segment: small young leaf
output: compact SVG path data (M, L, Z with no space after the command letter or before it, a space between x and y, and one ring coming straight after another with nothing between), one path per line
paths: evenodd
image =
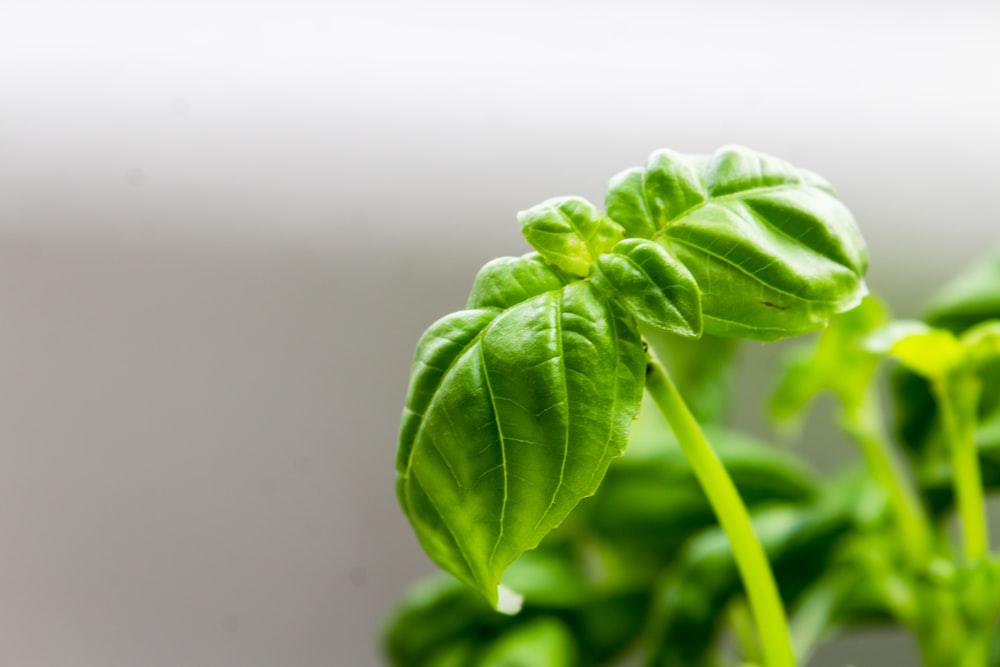
M906 367L921 376L931 380L942 379L965 364L967 357L966 350L956 337L948 330L932 328L920 322L910 321L897 321L872 334L870 345L873 350L887 349L888 354L895 358Z
M976 435L984 484L987 490L1000 490L1000 359L988 355L989 342L983 350L975 340L966 339L966 333L975 326L993 320L1000 320L1000 248L987 255L944 285L931 299L922 317L930 326L942 328L960 336L982 385L979 409L979 425ZM904 368L897 368L892 375L893 390L897 400L897 428L901 441L915 459L919 477L932 512L937 515L947 510L953 500L949 455L940 435L940 423L936 404L926 379Z
M960 337L960 341L967 352L970 365L974 368L978 368L1000 356L1000 319L983 322L970 328Z
M588 281L577 281L555 291L546 292L504 310L487 309L457 313L434 324L418 345L400 439L397 487L398 497L425 550L435 562L497 605L499 581L504 570L563 520L581 498L594 494L612 458L624 451L629 426L639 407L644 380L645 356L634 318L615 301L604 298Z
M571 277L567 276L548 264L536 252L520 257L503 257L492 260L481 268L475 279L467 305L467 309L494 308L505 309L549 291L558 290L571 281Z
M649 158L644 168L631 168L612 178L609 184L605 202L609 216L624 227L629 237L637 237L651 239L670 222L685 212L704 203L708 196L703 179L703 171L706 158L699 156L687 156L665 149L654 152Z
M662 151L654 154L644 171L632 170L612 179L606 201L611 217L622 224L630 235L652 238L689 269L701 289L705 333L770 341L822 328L833 315L855 307L867 291L863 278L867 265L867 250L851 215L822 179L777 159L737 147L722 149L710 158Z
M594 284L620 299L639 320L651 326L688 338L699 338L702 330L701 307L698 285L684 265L672 258L662 246L644 239L628 239L618 244L611 253L601 255L598 259L598 271L594 277Z
M626 236L621 226L611 220L590 203L579 197L564 197L550 199L517 215L525 238L549 263L562 270L579 277L587 276L598 256L609 251Z

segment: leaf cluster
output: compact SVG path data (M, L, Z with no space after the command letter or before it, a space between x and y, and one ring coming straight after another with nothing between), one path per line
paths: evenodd
M1000 610L1000 562L988 554L958 553L949 542L945 523L955 510L971 535L969 505L978 484L988 493L1000 489L1000 252L964 274L932 299L922 321L894 322L888 306L866 293L866 248L849 212L822 178L777 159L737 146L704 157L657 150L643 166L624 171L610 180L603 209L575 196L550 199L517 216L532 253L490 261L476 275L466 307L433 323L417 345L402 422L397 460L397 497L426 553L445 571L408 592L385 627L386 655L398 667L601 666L638 653L649 667L765 664L759 620L752 617L736 545L719 524L720 504L644 393L649 365L662 362L699 420L746 508L789 615L795 653L802 663L824 639L856 625L892 623L912 630L926 665L1000 665L1000 647L986 663ZM815 337L791 350L778 376L770 413L777 428L800 425L817 396L830 392L838 405L838 424L858 446L859 462L828 478L817 474L795 454L725 427L737 339L770 341L813 332ZM895 442L890 435L878 383L885 360L891 359Z

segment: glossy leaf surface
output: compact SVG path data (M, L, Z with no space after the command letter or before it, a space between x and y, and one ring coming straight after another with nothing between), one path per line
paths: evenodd
M602 254L609 251L626 236L624 230L601 212L591 203L577 196L550 199L517 215L525 239L552 265L571 274L581 277L587 276L597 258Z
M502 257L492 260L482 267L476 276L467 304L467 309L480 309L489 308L506 309L543 293L560 289L572 281L572 277L561 272L545 262L537 252L520 257Z
M639 407L644 378L645 357L634 318L615 301L607 299L585 280L531 297L504 310L495 308L463 311L444 318L430 328L417 347L400 438L397 493L424 549L435 562L497 605L501 573L526 550L535 547L581 499L596 492L611 460L625 449L629 426Z
M621 300L642 323L687 338L698 338L702 332L701 300L697 283L685 266L670 256L662 246L644 239L628 239L615 246L613 252L601 255L597 261L598 271L594 278L595 284Z
M611 180L606 200L609 215L632 236L655 240L689 269L700 287L705 331L714 335L773 340L822 328L832 315L855 307L867 291L863 279L867 266L867 250L851 215L826 182L809 172L794 168L786 162L739 147L729 147L711 156L689 156L669 151L654 152L644 169L630 169Z

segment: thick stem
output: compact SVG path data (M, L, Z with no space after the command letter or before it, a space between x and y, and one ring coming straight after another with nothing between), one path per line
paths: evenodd
M845 431L856 441L866 462L870 474L886 493L897 520L907 556L912 564L920 564L927 555L931 542L928 522L912 487L908 482L899 460L883 430L880 419L881 412L874 392L870 386L857 401L844 404L842 420Z
M933 382L932 386L938 401L945 433L951 454L957 507L962 527L964 555L968 561L973 562L985 558L989 550L989 542L982 481L975 438L976 413L980 388L978 380L970 375L962 374Z
M660 364L654 360L650 363L647 375L646 387L670 426L710 503L718 520L730 543L756 625L767 667L794 667L795 661L785 612L771 568L763 548L754 531L749 514L733 482L704 435L673 383Z

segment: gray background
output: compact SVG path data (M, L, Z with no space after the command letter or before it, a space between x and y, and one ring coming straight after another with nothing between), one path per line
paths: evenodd
M369 666L378 664L375 640L382 617L407 583L432 570L396 507L392 487L395 438L413 344L428 323L462 305L475 270L492 256L526 252L514 219L515 212L553 195L579 194L600 202L606 178L663 146L696 153L737 142L787 158L829 178L855 212L872 250L871 284L907 315L947 275L998 239L996 195L1000 179L1000 12L996 3L580 3L310 2L86 3L5 0L0 15L0 666ZM889 654L905 665L913 659L908 639L875 632L825 650L814 665L875 664ZM737 414L752 429L761 424L759 379L751 378ZM811 438L809 451L824 468L849 455L848 449ZM773 358L773 346L750 345L746 365L755 373Z

